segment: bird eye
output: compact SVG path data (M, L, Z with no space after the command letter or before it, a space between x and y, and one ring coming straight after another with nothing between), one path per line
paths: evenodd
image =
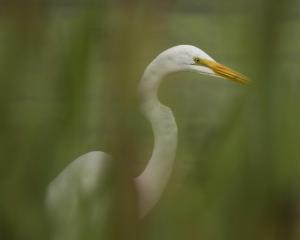
M194 57L194 59L193 59L196 64L200 64L201 62L200 58L198 57Z

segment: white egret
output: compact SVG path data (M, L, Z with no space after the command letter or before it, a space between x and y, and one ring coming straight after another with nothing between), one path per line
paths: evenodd
M247 78L241 74L215 61L203 51L193 46L187 45L180 45L168 49L160 54L149 64L144 73L139 85L139 91L141 103L141 109L144 115L149 121L152 127L154 138L154 146L151 157L144 171L137 177L134 180L138 197L138 212L140 217L145 216L159 200L168 181L174 161L177 145L177 126L172 112L168 107L161 104L157 96L158 87L165 76L171 73L181 71L191 71L206 75L227 79L244 84L248 82ZM101 213L101 205L105 198L92 195L101 189L106 163L110 157L105 153L99 151L95 151L84 154L69 164L50 184L47 190L46 202L48 210L55 223L56 239L78 239L77 226L81 220L85 221L89 217L90 222L96 215ZM81 199L86 199L95 197L88 202L90 211L88 216L82 216L80 209Z

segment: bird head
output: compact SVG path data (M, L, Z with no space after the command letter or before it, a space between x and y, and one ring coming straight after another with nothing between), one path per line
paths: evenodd
M187 71L191 71L210 76L219 77L226 79L243 84L248 84L249 82L248 78L240 73L222 64L217 62L202 50L196 47L188 45L180 45L169 49L164 52L159 56L165 64L165 70L168 72Z

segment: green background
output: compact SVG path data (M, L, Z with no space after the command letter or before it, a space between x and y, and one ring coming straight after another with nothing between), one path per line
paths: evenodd
M115 171L110 174L119 180L112 187L121 195L113 202L105 236L93 236L97 239L147 239L164 240L191 239L210 240L261 239L265 240L290 239L295 240L300 238L300 54L300 1L284 0L215 0L139 1L135 0L19 1L0 1L0 239L50 239L51 228L44 209L44 198L47 185L69 163L83 153L94 150L109 152L114 158ZM162 199L147 217L139 222L130 214L118 215L114 209L127 209L135 208L131 179L142 171L150 157L153 138L149 124L140 113L136 91L139 79L148 63L159 53L165 49L180 44L190 44L201 48L218 61L243 73L251 78L252 84L246 87L226 81L192 73L177 73L166 78L159 91L160 100L174 111L179 130L179 144L173 173Z

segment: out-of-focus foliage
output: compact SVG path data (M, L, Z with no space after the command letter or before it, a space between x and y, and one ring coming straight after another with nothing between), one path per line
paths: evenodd
M0 239L50 239L51 229L43 207L46 186L67 164L80 155L91 150L102 150L114 156L115 199L113 203L106 239L173 239L233 240L238 239L300 239L300 83L299 2L290 0L230 0L226 1L216 0L139 1L135 0L68 0L62 1L14 0L4 1L0 2L0 173ZM218 79L187 73L181 73L167 77L160 88L160 100L173 109L179 126L179 146L173 175L162 199L149 216L139 223L135 217L135 193L130 179L141 172L150 156L153 140L149 125L139 112L136 88L145 66L162 50L178 44L190 44L200 47L218 60L250 76L254 83L247 88Z

